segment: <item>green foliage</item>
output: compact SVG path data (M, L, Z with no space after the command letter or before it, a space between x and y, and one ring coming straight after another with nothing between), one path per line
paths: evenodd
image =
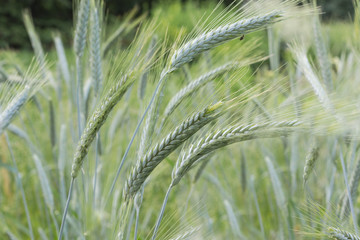
M155 223L158 227L157 239L173 239L178 236L187 236L191 239L315 239L342 234L356 239L352 217L359 217L359 201L356 190L360 177L356 176L359 168L359 77L358 44L360 36L352 34L359 24L350 22L320 23L316 31L323 36L322 43L327 55L315 54L317 46L311 24L312 10L291 8L291 19L275 24L269 29L216 41L230 40L225 44L196 52L198 56L172 72L168 71L173 53L206 30L201 24L209 15L210 31L235 20L222 4L210 15L216 5L210 1L202 3L174 1L170 4L154 6L152 14L146 18L142 15L136 17L136 10L108 25L105 20L99 1L90 1L90 23L98 32L89 32L79 45L85 52L76 56L72 47L58 48L66 34L56 35L57 48L40 57L38 48L36 61L41 64L39 79L47 80L51 74L54 81L38 89L19 111L0 139L0 239L57 239L71 180L74 186L62 239L113 239L123 234L124 239L148 239L154 231ZM28 51L0 51L0 117L11 98L6 93L9 88L16 96L16 85L31 62L33 54ZM165 110L170 100L191 82L219 67L236 61L243 64L208 79L184 96L168 117ZM339 204L338 209L348 209L346 188L351 189L354 213L350 218L339 219L331 205ZM121 160L152 95L155 99L122 165ZM49 46L53 48L53 34L42 30L41 23L34 18L35 31L30 26L31 34L37 33L42 41L49 39ZM324 87L325 81L321 72L331 70L333 93ZM53 6L61 3L55 0L39 3L50 12ZM309 149L313 150L305 172L307 182L303 183L306 154ZM138 184L127 197L124 192L127 183ZM330 68L323 68L319 56L329 60ZM266 0L256 13L267 12ZM95 6L99 12L98 24L94 20ZM136 174L144 171L146 176L137 181ZM101 87L95 87L94 81L101 78ZM316 136L316 148L308 140ZM239 18L252 17L253 10ZM195 124L202 121L202 117L206 117L206 124ZM82 95L83 109L77 100ZM282 4L271 5L276 11ZM339 162L344 158L345 168ZM71 174L73 163L76 173ZM81 132L81 123L86 129ZM169 195L164 200L167 188Z

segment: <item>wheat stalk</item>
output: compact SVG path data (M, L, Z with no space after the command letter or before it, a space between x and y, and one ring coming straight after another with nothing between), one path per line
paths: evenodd
M137 165L133 170L131 175L129 176L124 189L124 195L126 199L132 198L140 188L146 179L159 163L185 141L189 138L204 126L219 116L219 111L224 104L220 102L216 104L206 108L203 110L194 114L177 127L170 133L159 143L154 146L140 161L138 161Z
M270 138L282 136L286 135L292 131L292 129L300 124L300 122L296 120L291 121L272 122L261 124L254 124L246 125L234 126L221 130L219 130L209 135L205 138L200 139L197 143L191 146L188 152L181 161L178 161L177 165L174 170L173 175L172 186L177 185L181 179L202 157L218 149L226 146L236 142L244 141L259 138Z
M353 201L355 201L357 197L358 193L358 188L360 180L360 159L359 159L356 164L353 174L352 174L349 186L350 190L350 194ZM343 195L342 202L341 210L340 215L340 219L345 220L346 217L348 217L349 210L350 208L349 204L349 200L347 192L345 191Z
M270 24L275 22L282 17L282 12L278 11L276 11L260 16L256 16L251 18L238 21L234 23L221 26L215 29L203 34L188 42L177 50L174 53L171 59L170 67L170 71L172 71L191 61L198 55L203 52L235 38L239 37L244 34L263 28Z

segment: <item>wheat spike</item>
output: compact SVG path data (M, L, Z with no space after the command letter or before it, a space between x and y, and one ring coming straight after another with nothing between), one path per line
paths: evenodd
M30 92L30 87L26 86L19 95L16 96L9 104L0 115L0 134L5 130L21 107L25 104L28 99Z
M329 227L328 230L329 237L333 238L331 239L342 240L360 240L360 237L356 236L356 235L340 229L332 227Z
M90 53L91 73L91 77L93 81L94 89L96 95L97 95L101 87L102 81L102 69L101 50L101 46L100 39L101 31L99 19L99 14L97 9L95 8L92 12L91 16L91 21L90 42Z
M199 130L211 121L215 119L220 115L219 111L224 104L220 102L216 104L206 108L200 112L194 114L177 127L170 133L159 143L154 146L137 164L133 170L131 175L129 176L125 186L124 195L126 199L135 195L150 174L161 161L171 153L179 146Z
M303 180L304 184L306 183L315 165L315 163L318 158L319 152L319 148L315 143L315 145L311 147L306 157L306 161L304 169Z
M210 81L214 79L218 76L236 67L237 65L233 62L229 62L201 76L195 80L191 82L186 86L179 91L177 93L169 102L164 112L164 116L163 123L167 119L182 101L188 96Z
M203 34L188 42L183 46L176 50L171 59L170 69L172 71L193 60L196 56L205 51L215 47L228 41L241 36L244 34L263 28L270 24L275 22L282 17L282 12L278 11L276 11L260 16L256 16L251 18L238 21L234 23L225 25Z
M133 82L135 80L129 78L128 76L124 76L122 80L109 90L99 106L94 112L90 118L82 134L75 153L72 168L72 172L71 174L72 178L76 178L91 144L100 128L105 122L108 116L114 107L120 100L128 88Z
M246 125L234 126L221 130L216 131L209 135L205 138L200 139L197 143L191 146L189 151L177 165L173 173L173 177L172 186L178 184L182 177L204 156L212 152L217 149L224 147L233 143L243 141L249 140L257 138L270 138L288 135L292 130L293 132L292 128L297 126L301 123L296 120L291 121L272 122L261 124L254 124Z
M76 56L81 57L83 54L85 46L87 32L89 15L90 9L90 0L82 0L80 3L80 7L78 12L77 21L74 40L74 48Z

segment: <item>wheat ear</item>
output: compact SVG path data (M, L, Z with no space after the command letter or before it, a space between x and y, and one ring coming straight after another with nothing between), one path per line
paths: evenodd
M11 122L14 117L19 110L26 102L27 101L30 94L30 88L29 86L25 86L25 87L22 91L17 97L13 99L5 109L0 115L0 135L4 131Z
M91 73L91 77L93 81L94 89L96 95L98 94L101 88L102 80L102 71L101 50L101 46L100 39L101 31L99 19L99 14L97 9L95 8L92 12L91 16L91 20L90 43L90 53Z
M237 64L233 62L229 62L201 76L195 80L191 82L186 86L179 91L177 93L169 102L164 112L164 117L161 126L183 100L192 93L196 91L202 86L214 79L218 76L238 66Z
M262 124L254 124L246 125L234 126L221 130L219 130L209 135L205 138L200 139L197 143L191 146L189 151L183 158L182 160L178 162L174 170L173 175L172 186L177 185L183 176L204 156L218 149L226 146L236 142L245 141L258 138L271 138L275 137L284 136L290 133L294 127L298 126L300 122L296 120L291 121L273 122Z
M124 195L125 199L132 198L137 192L146 179L159 163L171 153L185 141L207 124L218 117L220 110L224 104L220 102L216 104L206 108L200 112L194 114L177 127L170 133L159 143L145 154L145 156L138 162L136 166L133 170L131 175L129 176L124 189Z
M318 158L319 152L319 148L315 143L315 145L311 147L306 157L306 161L304 169L303 180L304 184L306 183L315 165L315 163Z
M324 39L321 33L321 28L320 21L318 16L317 15L314 19L313 27L314 33L315 39L314 37L316 50L317 59L319 63L320 68L322 77L325 83L326 88L328 92L332 92L333 88L332 78L331 73L331 66L328 55Z
M171 59L170 69L172 71L191 61L198 55L203 52L235 38L239 37L244 34L263 28L272 23L273 23L282 17L282 12L276 11L264 15L238 21L234 23L222 26L203 34L188 42L183 46L176 50Z
M108 116L114 107L120 100L130 85L133 83L134 79L127 79L131 77L127 75L122 78L121 81L111 88L103 99L101 103L98 107L94 112L89 120L78 144L74 157L71 174L72 178L76 178L81 167L85 157L91 144L100 128L105 122Z
M356 235L340 229L339 228L329 227L328 230L328 236L332 238L332 239L341 240L360 240L360 237L356 236Z
M77 22L76 27L74 41L74 49L76 56L81 57L83 54L85 46L87 31L88 23L90 8L90 0L81 0L77 18Z

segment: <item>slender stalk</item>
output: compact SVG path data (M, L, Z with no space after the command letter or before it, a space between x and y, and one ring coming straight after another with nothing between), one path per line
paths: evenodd
M160 79L153 94L151 99L145 111L137 125L137 126L133 135L130 141L122 158L121 162L119 166L115 177L113 181L105 203L105 206L113 191L117 180L120 174L122 167L127 156L131 146L135 138L136 134L137 134L142 123L154 100L156 95L158 92L160 86L164 80L166 76L169 72L167 71L163 71L161 75Z
M13 152L7 133L5 133L5 137L10 154L14 167L16 175L16 179L20 189L21 193L26 216L29 230L30 238L32 240L34 240L34 236L32 226L30 215L28 207L24 190L20 175L18 171L18 169Z
M172 188L172 185L170 185L167 191L161 208L160 213L157 220L152 237L152 240L155 240L156 238L157 232L161 223L161 222L165 209L168 199L170 193Z
M58 240L60 240L62 239L62 235L65 227L66 222L66 218L69 206L70 201L71 199L73 187L75 178L72 178L71 181L69 190L68 195L68 196L65 207L63 215L60 229L59 234Z
M357 220L354 209L350 190L347 178L346 168L343 156L341 149L340 150L340 158L343 171L344 179L346 187L348 198L350 208L353 220L354 230L355 228L355 233L358 234L357 221Z

